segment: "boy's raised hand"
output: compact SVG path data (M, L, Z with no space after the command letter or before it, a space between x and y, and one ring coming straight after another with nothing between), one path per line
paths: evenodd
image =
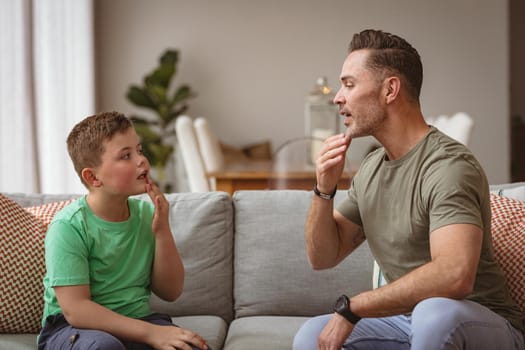
M165 231L170 232L169 219L169 203L160 189L151 179L149 176L146 179L146 190L155 207L155 211L152 223L152 230L156 235L160 233Z
M175 241L170 228L169 217L169 203L165 196L157 185L148 177L146 181L146 190L154 205L154 213L151 225L153 234L155 235L155 246L154 257L151 281L151 290L162 299L168 301L174 301L181 295L184 282L184 268L182 260L177 249Z

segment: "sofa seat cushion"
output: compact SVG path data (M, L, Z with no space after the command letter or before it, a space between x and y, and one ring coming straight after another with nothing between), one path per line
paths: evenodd
M231 323L225 345L223 350L266 350L270 349L275 350L287 350L292 348L293 340L295 335L304 322L310 318L306 317L272 316L254 316L240 318L235 320Z
M2 271L0 278L0 293L2 300L0 307L0 333L36 333L40 331L43 306L43 285L42 280L45 272L44 251L44 240L47 227L56 213L71 201L66 201L48 204L36 207L23 208L17 203L1 194L0 195L0 264Z
M37 334L0 334L0 349L11 350L34 350L38 347L36 345L37 343Z
M172 317L173 323L182 328L190 330L198 334L205 339L212 350L219 350L223 347L228 329L228 324L221 318L217 316L182 316L178 317Z

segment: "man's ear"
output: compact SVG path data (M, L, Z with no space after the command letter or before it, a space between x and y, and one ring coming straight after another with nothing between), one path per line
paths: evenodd
M401 87L401 82L399 78L395 76L393 76L385 79L384 84L385 82L385 86L386 94L385 92L386 103L389 104L393 102L397 97L400 91Z
M100 187L102 183L101 182L97 177L95 172L94 169L90 168L84 168L81 173L82 178L86 184L87 184L91 187Z

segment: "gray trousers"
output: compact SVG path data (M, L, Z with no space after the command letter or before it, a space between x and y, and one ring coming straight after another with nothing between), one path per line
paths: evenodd
M146 344L132 342L121 340L110 334L102 331L86 329L81 329L75 328L69 325L62 314L58 314L47 318L46 322L39 336L38 345L39 350L100 350L155 350ZM154 324L168 326L174 326L169 315L161 314L153 314L140 319ZM198 349L192 346L196 350Z
M352 333L345 342L343 349L351 350L445 350L495 350L525 350L524 342L522 333L510 325L508 321L480 304L466 300L456 300L444 298L430 298L419 303L415 308L410 316L404 315L380 318L364 318L357 323ZM293 346L293 350L317 350L317 337L334 314L329 314L310 319L301 327L295 337Z

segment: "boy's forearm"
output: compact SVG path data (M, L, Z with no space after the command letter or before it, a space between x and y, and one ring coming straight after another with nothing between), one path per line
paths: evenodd
M76 303L71 309L71 313L64 310L64 315L69 324L77 328L100 330L111 334L117 337L131 341L150 344L148 337L151 333L151 328L155 326L143 321L124 316L110 310L91 300L86 299Z
M173 301L179 297L182 292L184 281L184 268L183 263L171 233L169 231L164 234L157 235L156 242L154 262L152 276L152 288L153 292L163 299L169 301Z

